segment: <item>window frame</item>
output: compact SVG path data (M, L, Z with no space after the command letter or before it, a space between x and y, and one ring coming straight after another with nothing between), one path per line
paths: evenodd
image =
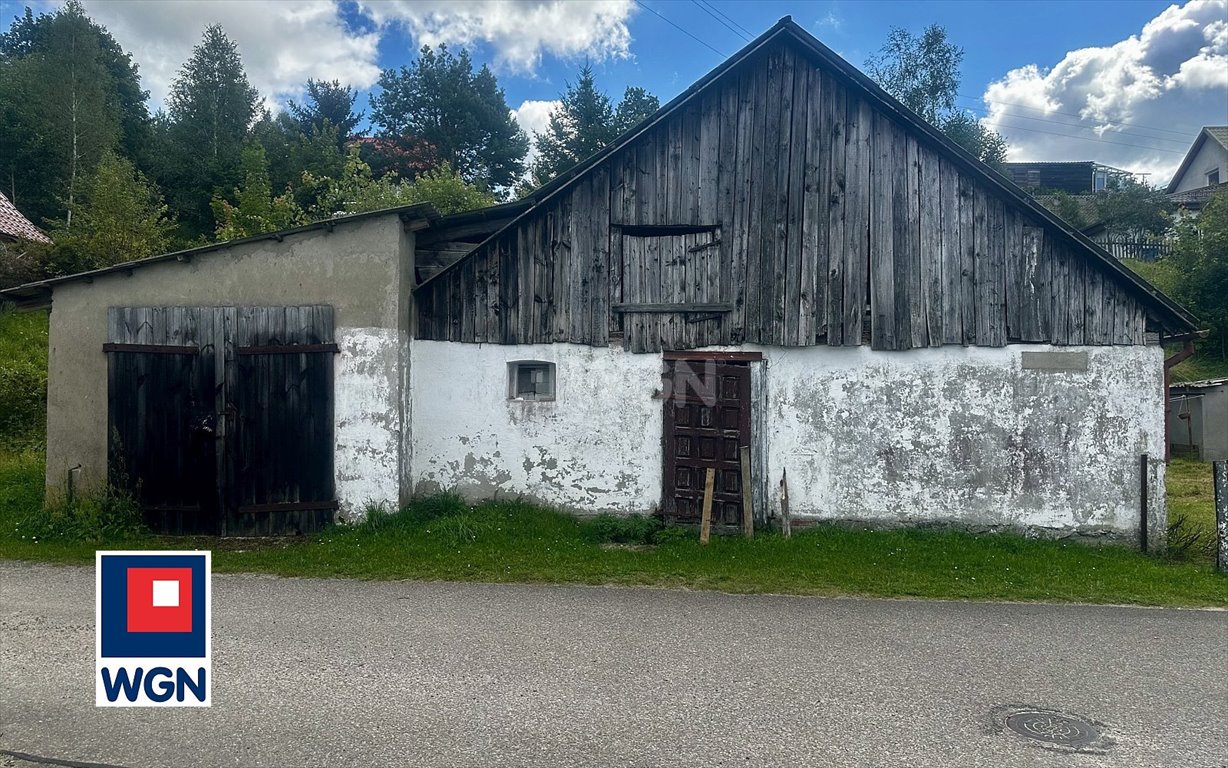
M557 368L554 362L539 360L517 360L507 362L507 400L518 402L551 402L557 400ZM546 370L546 383L549 389L548 393L544 392L538 392L522 394L519 387L521 369L542 369Z

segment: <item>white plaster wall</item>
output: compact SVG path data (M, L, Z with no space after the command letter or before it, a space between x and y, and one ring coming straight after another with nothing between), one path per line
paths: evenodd
M1020 345L997 349L952 347L892 352L855 348L776 349L767 351L766 453L772 508L778 507L780 474L787 468L791 510L801 516L898 522L953 521L979 525L1123 532L1138 530L1140 510L1140 454L1150 454L1151 527L1163 531L1164 406L1160 347L1062 347ZM1023 370L1022 352L1088 353L1088 371Z
M653 396L661 386L661 358L654 355L635 355L614 349L567 344L504 346L413 340L411 349L412 431L412 475L418 493L454 489L471 498L524 497L586 513L606 511L647 512L659 505L661 497L662 401ZM508 400L508 361L539 360L556 364L556 400L535 402Z
M1149 502L1153 535L1164 530L1162 353L1159 347L1062 347L1021 345L998 349L953 347L886 352L860 348L809 348L743 347L763 352L766 368L758 421L769 510L779 510L781 472L788 471L791 511L797 518L861 520L883 523L953 522L967 525L1125 534L1138 531L1140 508L1140 455L1149 453ZM470 498L519 495L584 512L646 512L660 505L662 490L660 356L573 345L502 346L412 341L412 476L418 493L454 488ZM557 364L556 402L508 401L507 362L527 358ZM1024 351L1087 355L1087 371L1024 370Z
M360 516L368 503L396 506L399 501L399 467L401 452L400 334L396 328L337 328L335 332L339 353L335 358L334 379L335 405L335 435L334 470L337 494L343 515L348 519Z
M1182 192L1207 186L1206 174L1219 167L1221 182L1228 181L1228 151L1216 141L1208 137L1204 141L1198 152L1191 161L1185 173L1181 178L1174 192Z

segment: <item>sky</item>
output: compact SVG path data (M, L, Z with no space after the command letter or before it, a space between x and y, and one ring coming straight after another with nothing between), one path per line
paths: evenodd
M858 68L881 46L893 25L919 33L929 24L940 24L965 52L958 104L1007 137L1010 160L1091 160L1148 175L1150 183L1166 184L1202 125L1228 125L1228 0L1196 0L1173 4L1148 0L946 2L799 0L331 0L229 0L154 2L147 0L83 0L88 14L106 26L138 63L154 110L160 106L172 80L206 25L219 22L238 45L250 79L273 109L300 95L306 78L338 79L362 91L361 105L383 69L411 63L422 44L469 47L475 61L492 67L520 124L529 132L542 129L560 93L585 61L593 67L599 86L616 100L628 85L642 86L668 101L786 14ZM0 17L6 21L21 12L26 3L0 0ZM58 6L58 2L32 2L36 12Z

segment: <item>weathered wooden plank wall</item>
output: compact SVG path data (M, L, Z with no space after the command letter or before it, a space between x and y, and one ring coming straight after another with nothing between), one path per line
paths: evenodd
M1010 343L1135 344L1145 339L1146 313L1117 277L1094 264L1041 219L1000 194L914 130L872 106L860 93L784 44L756 54L464 261L418 289L417 337L426 339L500 343L571 342L605 346L616 333L636 353L742 343L851 346L869 342L875 349L897 350L946 344L1001 346ZM729 304L720 313L618 311L621 304Z

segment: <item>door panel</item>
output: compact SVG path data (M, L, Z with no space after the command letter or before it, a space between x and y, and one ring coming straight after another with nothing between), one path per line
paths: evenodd
M280 535L312 532L331 522L336 505L333 482L333 318L331 306L298 307L127 307L108 310L109 364L108 400L111 443L109 464L113 480L137 496L151 529L166 533L217 533L233 535Z
M670 522L697 523L701 518L707 468L715 469L712 519L713 525L741 526L743 510L743 490L739 449L750 444L750 370L748 366L708 361L680 361L667 361L666 377L668 390L664 405L665 442L665 516Z

